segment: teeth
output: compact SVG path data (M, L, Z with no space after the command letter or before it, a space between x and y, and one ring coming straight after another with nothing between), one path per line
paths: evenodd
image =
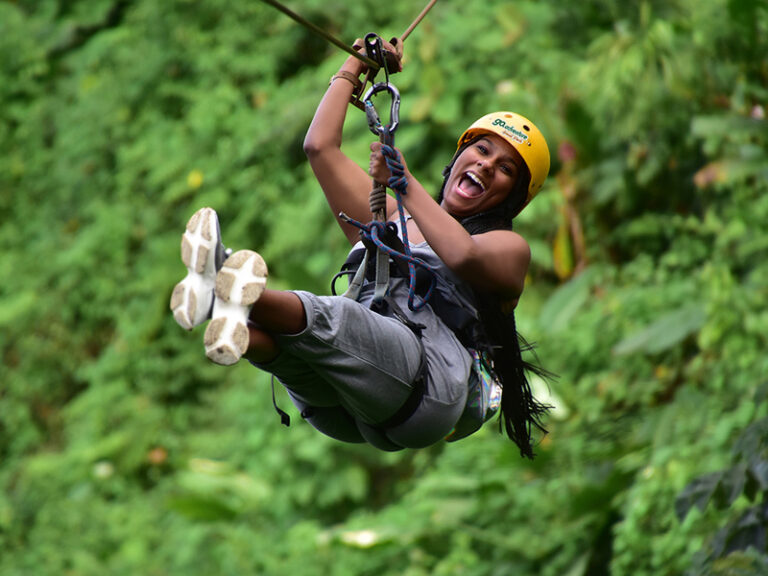
M476 184L485 192L485 186L481 180L479 179L477 175L472 172L466 172L466 176Z

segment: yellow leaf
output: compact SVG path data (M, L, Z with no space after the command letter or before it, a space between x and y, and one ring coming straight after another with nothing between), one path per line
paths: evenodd
M192 189L196 189L200 188L202 184L204 179L203 174L200 170L194 169L188 174L187 181L188 186Z
M572 276L574 268L573 255L573 250L570 230L567 219L562 215L553 246L553 261L555 273L561 280L566 279Z

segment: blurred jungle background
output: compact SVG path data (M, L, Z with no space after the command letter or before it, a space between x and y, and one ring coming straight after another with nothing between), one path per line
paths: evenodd
M531 463L492 426L457 444L392 454L332 441L309 429L279 389L276 401L292 415L292 427L284 429L272 406L269 376L244 364L228 369L210 364L202 353L202 331L179 330L167 308L172 288L185 272L179 258L179 236L190 214L205 204L218 209L228 247L260 249L270 266L271 286L325 292L347 249L305 160L301 143L316 105L346 55L259 0L0 0L0 572L3 576L188 575L565 576L768 575L768 411L768 5L765 0L441 0L407 40L405 70L391 79L404 95L397 141L415 174L435 191L461 131L488 110L513 109L535 120L549 140L554 164L546 187L515 224L532 246L533 262L517 315L520 331L537 345L542 364L560 378L538 393L556 407ZM424 5L410 0L291 0L288 6L347 43L373 30L385 38L400 35ZM371 135L362 113L350 107L345 150L366 167Z

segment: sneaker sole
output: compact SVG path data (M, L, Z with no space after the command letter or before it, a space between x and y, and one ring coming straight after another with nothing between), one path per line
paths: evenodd
M216 273L221 265L224 253L216 211L210 208L202 208L191 217L181 240L181 258L188 271L187 276L175 286L171 297L170 306L176 321L183 329L190 330L209 318L212 307Z
M214 304L213 317L206 330L204 337L206 354L211 361L223 365L234 365L247 350L249 342L249 333L247 324L251 306L259 299L265 288L268 274L266 263L258 253L246 249L235 253L226 260L216 277L215 288L216 299Z

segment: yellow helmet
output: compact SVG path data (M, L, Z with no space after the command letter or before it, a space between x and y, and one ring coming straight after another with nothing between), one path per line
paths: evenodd
M519 153L526 165L531 175L526 199L520 210L536 196L548 174L550 166L550 153L546 142L540 130L530 121L526 118L513 112L500 111L483 116L471 125L459 138L457 151L470 141L483 134L495 134L501 137L511 145Z

